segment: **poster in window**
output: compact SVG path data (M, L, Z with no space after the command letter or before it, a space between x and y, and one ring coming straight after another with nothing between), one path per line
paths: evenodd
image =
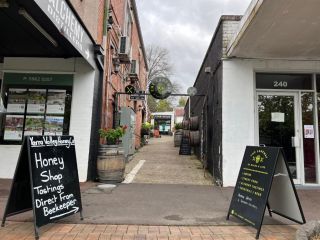
M5 125L4 136L4 140L13 141L18 141L22 140L23 130L24 119L24 115L6 115Z
M304 138L306 138L313 139L314 137L314 129L313 125L304 125Z
M27 91L26 89L10 88L9 91L8 97L7 112L14 113L24 113L25 111L25 105L27 97Z
M42 135L43 128L43 124L44 118L43 116L27 116L25 121L24 135Z
M29 89L28 99L27 108L27 113L44 113L45 111L46 94L46 90L44 89Z
M66 94L66 90L48 90L47 105L47 114L64 114L65 108L65 102Z
M50 116L46 116L45 123L44 135L63 135L63 127L64 117Z

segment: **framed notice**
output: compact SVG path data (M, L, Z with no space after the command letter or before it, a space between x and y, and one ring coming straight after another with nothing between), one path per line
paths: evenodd
M313 125L304 125L304 138L306 138L313 139L314 137L314 129Z
M64 117L50 116L46 116L44 127L44 135L62 135L63 133L63 127Z
M29 89L28 99L27 104L27 113L43 113L45 112L46 94L46 89Z
M48 90L47 101L47 114L64 114L65 110L65 106L66 90Z
M25 137L27 135L42 135L43 128L43 124L44 118L43 116L26 116L26 120L25 124L24 133Z
M7 112L12 113L24 113L25 111L25 105L27 97L27 91L26 89L10 88L9 91L8 99Z
M22 140L23 131L24 117L23 115L8 115L6 116L5 125L4 136L4 140L13 141L18 141Z

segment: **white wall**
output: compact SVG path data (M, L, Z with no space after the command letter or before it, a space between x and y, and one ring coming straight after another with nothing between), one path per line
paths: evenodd
M73 135L75 137L76 145L76 150L78 165L79 177L80 181L85 181L87 177L88 163L89 157L91 125L93 100L94 82L95 73L89 65L85 63L83 59L77 59L76 66L76 72L74 76L74 80L72 100L72 106L70 124L70 135Z
M255 114L256 95L255 82L255 72L271 72L294 73L317 73L320 69L320 62L310 61L297 61L275 60L244 60L234 59L232 60L223 60L223 76L222 117L223 127L222 131L223 161L223 186L234 186L237 178L246 145L258 145L257 130L255 126L256 115Z
M93 92L95 71L81 58L63 59L35 58L5 58L3 66L3 71L16 72L28 72L51 73L67 73L74 74L73 89L71 114L70 125L70 135L75 136L78 168L80 181L86 181L87 176L89 149L91 125ZM15 167L17 162L20 149L20 145L0 145L0 167L0 178L12 178L14 173Z

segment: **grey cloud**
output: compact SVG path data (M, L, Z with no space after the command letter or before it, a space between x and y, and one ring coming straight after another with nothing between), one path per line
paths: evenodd
M230 15L238 14L243 15L250 2L249 0L136 0L145 45L153 44L169 49L171 61L174 67L174 74L171 79L179 83L183 88L182 92L186 92L187 87L192 86L194 82L204 57L219 19L221 15L225 14Z

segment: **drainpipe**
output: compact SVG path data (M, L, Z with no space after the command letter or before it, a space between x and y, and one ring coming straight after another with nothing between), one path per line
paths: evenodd
M106 118L108 111L109 97L109 93L108 80L109 82L111 76L110 71L111 73L110 48L110 36L108 33L108 23L107 21L109 17L110 0L104 0L104 8L103 29L103 46L105 50L105 61L104 65L105 73L104 71L103 92L103 100L104 98L102 109L102 121L101 126L104 127L107 125L107 118Z

